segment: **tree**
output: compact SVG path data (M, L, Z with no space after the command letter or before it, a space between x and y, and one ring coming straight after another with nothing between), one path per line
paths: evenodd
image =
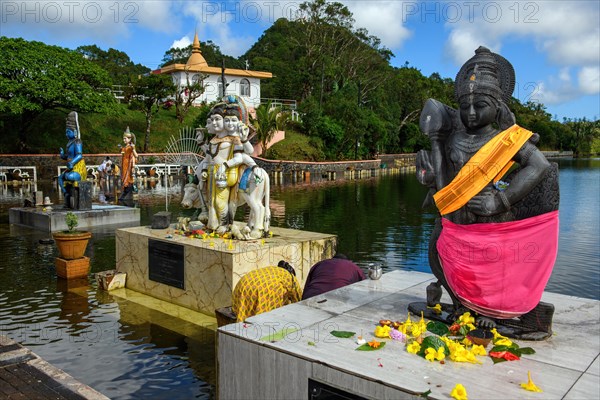
M580 119L567 119L565 122L568 127L573 131L574 138L572 149L576 155L589 155L591 152L592 144L594 140L600 138L600 120L590 121L585 118Z
M186 77L186 83L182 85L175 85L175 96L176 116L179 122L182 123L189 110L193 105L195 100L199 98L205 92L204 81L209 75L198 73L193 73L190 79L190 72L186 71L185 75Z
M257 138L262 147L265 156L267 152L267 145L272 139L275 133L279 130L285 129L285 125L287 124L288 118L287 114L281 112L281 108L273 107L270 103L266 105L262 103L256 110L256 118L252 118L251 122L255 130Z
M79 46L75 51L83 55L88 60L100 66L108 72L114 85L126 85L130 82L138 78L139 75L143 75L149 73L150 69L140 64L134 64L126 53L112 48L105 51L94 45Z
M0 67L0 112L12 117L20 118L19 131L19 147L21 151L30 151L25 133L29 125L45 110L64 109L82 112L105 112L111 110L116 101L108 89L112 85L109 76L102 68L87 60L79 53L55 46L50 46L40 42L29 42L19 38L0 37L0 53L4 55Z
M147 152L149 147L151 126L152 117L159 111L160 106L165 99L174 92L175 87L169 75L155 74L151 74L142 77L131 84L126 91L126 96L130 101L131 107L144 113L146 120L146 130L145 134L143 152Z

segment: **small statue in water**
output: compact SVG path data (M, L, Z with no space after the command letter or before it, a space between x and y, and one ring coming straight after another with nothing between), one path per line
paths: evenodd
M135 148L136 142L136 138L134 134L130 132L129 126L127 127L123 135L124 146L121 148L122 162L121 172L122 190L121 196L119 198L119 202L128 206L132 205L132 194L137 191L135 180L135 166L138 158L138 154Z
M73 188L78 187L79 183L87 179L87 170L83 155L83 147L80 135L77 112L73 111L68 114L66 121L66 136L68 140L65 151L61 146L60 151L60 158L67 161L66 170L58 176L58 184L63 193L65 200L65 206L69 208L74 208L72 204Z
M451 322L463 312L469 310L478 316L477 323L484 328L497 327L500 333L517 338L539 340L550 337L554 307L540 300L556 259L558 243L558 172L556 164L550 164L536 146L539 136L515 124L515 119L507 105L514 89L515 79L513 67L506 59L481 46L463 66L456 77L455 90L459 106L459 111L430 98L426 103L420 119L421 130L431 139L431 151L420 151L417 156L417 179L431 189L425 203L434 202L442 217L437 219L429 245L429 263L438 281L427 288L427 303L412 303L408 308L415 313L425 312L427 316ZM453 304L443 306L446 312L437 317L430 309L441 300L441 286L450 294ZM519 168L512 168L515 162Z

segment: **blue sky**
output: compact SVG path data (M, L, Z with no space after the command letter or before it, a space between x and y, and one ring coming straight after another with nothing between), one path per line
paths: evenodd
M514 65L517 81L514 96L523 102L530 100L543 103L551 114L560 120L564 117L600 119L600 2L596 0L570 1L498 1L476 0L427 2L423 1L342 1L354 14L355 28L365 28L395 53L392 65L401 66L407 61L427 76L436 71L443 77L454 77L461 66L479 45L484 45L506 57ZM126 52L133 61L153 69L158 67L166 50L173 46L184 46L190 43L197 29L201 41L212 40L224 53L236 56L243 54L278 17L299 18L297 1L215 1L97 0L93 1L67 0L44 1L0 0L0 35L40 41L73 49L80 45L95 44L106 50L110 47Z

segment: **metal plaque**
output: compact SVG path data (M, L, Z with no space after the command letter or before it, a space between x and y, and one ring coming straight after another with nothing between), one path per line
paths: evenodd
M172 243L152 239L148 239L149 276L150 280L161 283L181 289L185 289L184 280L184 246Z

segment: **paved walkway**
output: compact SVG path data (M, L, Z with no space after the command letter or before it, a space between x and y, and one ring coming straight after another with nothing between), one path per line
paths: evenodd
M36 399L77 400L106 400L109 398L79 382L63 371L49 364L31 351L5 336L0 335L0 399L21 399L32 400Z

